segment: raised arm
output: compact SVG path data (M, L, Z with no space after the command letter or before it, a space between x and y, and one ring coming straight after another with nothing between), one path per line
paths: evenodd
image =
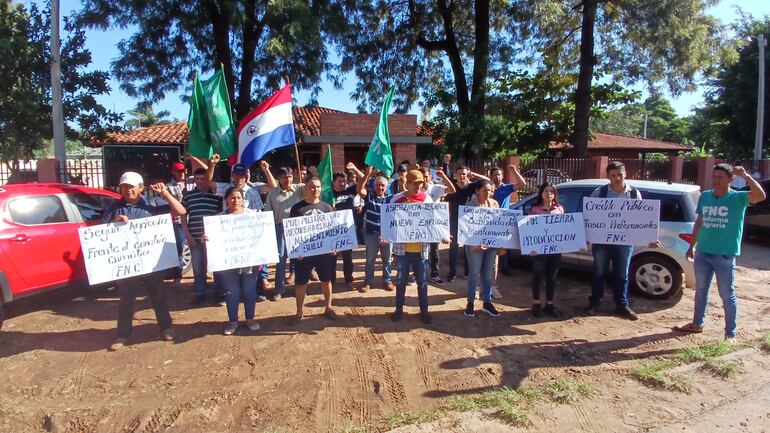
M184 216L187 212L185 208L173 195L163 182L159 182L150 185L151 190L163 199L169 204L171 211L174 216Z
M454 184L449 178L445 172L443 167L439 166L436 170L436 175L441 178L446 189L446 194L452 194L456 192L456 189Z
M523 177L519 171L518 167L514 165L509 165L509 168L512 170L513 174L513 182L517 190L522 188L526 186L526 181Z
M260 167L267 181L267 190L268 192L273 189L276 188L278 184L275 179L270 170L270 165L267 161L261 160L260 163Z
M214 174L216 166L220 160L220 154L213 154L209 161L206 174L209 182L209 189L216 192L217 188L216 182L213 181Z
M766 197L766 193L761 186L751 175L747 173L744 167L740 166L736 166L733 170L733 174L744 179L749 187L749 191L748 198L750 203L753 204L763 201Z
M208 170L208 164L197 157L196 157L192 155L188 152L187 154L186 152L183 158L190 161L193 173L197 168L203 168L207 170Z
M354 163L352 162L348 162L345 168L348 170L353 170L359 178L363 177L364 175L364 173L358 169Z
M489 177L485 176L475 172L471 171L469 174L469 178L470 176L474 181L481 180L485 180L489 181L490 180Z
M373 166L367 167L364 175L360 177L357 186L357 191L360 197L365 197L368 195L368 191L366 187L367 183L369 180L373 171Z

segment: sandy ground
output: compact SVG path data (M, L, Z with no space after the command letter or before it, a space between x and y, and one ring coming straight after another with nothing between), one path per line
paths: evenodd
M562 320L536 319L528 313L530 272L527 264L514 268L514 277L500 277L502 317L463 317L466 280L429 289L434 323L426 327L418 321L414 286L408 288L408 315L396 325L387 318L394 305L393 293L376 289L364 294L339 290L334 296L340 320L334 323L320 316L323 304L317 284L311 286L306 321L295 327L286 323L294 311L294 298L257 304L257 314L262 330L253 333L241 326L235 336L222 336L226 315L224 307L191 308L191 279L169 287L172 311L178 338L173 344L159 341L153 313L147 300L138 303L133 344L117 354L105 351L115 336L117 301L114 291L72 288L20 301L7 307L7 319L0 336L0 432L206 432L249 431L340 432L358 425L385 432L384 418L395 412L432 409L446 404L448 398L504 385L540 384L567 375L592 384L599 395L570 405L539 405L529 431L641 431L674 432L705 431L709 427L730 431L770 432L770 356L752 349L735 354L744 372L723 381L692 368L690 372L697 386L691 395L648 389L628 376L636 360L672 353L677 348L721 339L724 321L718 296L713 296L705 334L684 337L670 331L671 326L684 323L691 318L692 289L675 299L655 301L634 297L630 301L642 320L631 322L608 315L581 317L589 289L589 274L564 271L559 280L557 302L567 316ZM747 245L737 270L741 339L755 338L770 325L770 248L753 243ZM490 432L515 430L477 413L466 413L451 422L401 428L406 432ZM356 275L360 282L363 270L362 252L356 253ZM610 293L603 307L611 311Z

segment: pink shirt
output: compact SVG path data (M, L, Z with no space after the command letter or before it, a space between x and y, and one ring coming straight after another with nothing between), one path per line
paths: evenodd
M550 211L545 209L543 205L538 205L532 207L528 215L554 214L565 214L563 207L560 205L553 206Z

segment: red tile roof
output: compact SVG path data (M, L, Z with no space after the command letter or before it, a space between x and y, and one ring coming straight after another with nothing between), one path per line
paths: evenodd
M595 150L599 149L606 150L637 150L641 152L670 151L687 151L692 150L691 146L683 144L642 138L638 137L620 135L601 132L595 132L593 138L589 140L588 147L589 150ZM566 142L559 143L551 142L549 145L549 150L569 150L573 147L570 143Z
M149 144L170 145L186 145L189 133L186 122L176 122L167 124L135 129L134 130L112 133L108 134L104 140L93 140L88 144L94 147L99 147L105 144L126 144L145 145ZM317 106L295 107L293 112L295 127L299 143L306 136L320 136L320 119L322 113L344 113L343 111ZM417 125L416 136L431 136L433 131L421 125Z

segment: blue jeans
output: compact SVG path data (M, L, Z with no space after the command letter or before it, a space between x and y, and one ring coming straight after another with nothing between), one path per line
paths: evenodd
M466 246L465 251L469 266L469 273L467 287L467 301L473 304L478 280L481 275L482 289L482 296L483 302L487 303L492 301L491 294L491 288L493 284L494 270L497 258L497 248L490 248L485 251L473 251L476 246Z
M736 336L737 322L737 301L734 288L735 256L729 256L705 253L696 250L694 268L695 268L696 286L693 324L700 327L704 326L709 296L709 291L714 275L716 275L718 291L722 300L725 316L725 336L732 337Z
M628 273L631 257L633 250L633 246L622 245L592 244L593 262L593 271L592 294L589 299L591 304L595 305L599 304L603 296L605 284L609 278L613 291L613 295L614 301L617 307L626 307L628 304Z
M380 254L383 265L383 283L386 284L392 281L391 273L392 253L392 243L388 243L380 244L380 234L376 233L367 233L364 235L366 250L365 277L364 284L372 285L374 277L374 267L378 253Z
M288 252L286 248L285 243L282 224L276 224L276 236L279 260L276 266L275 277L275 293L283 295L285 291L285 285L286 279L285 275L286 265L286 261L288 257ZM265 265L263 268L268 269Z
M406 253L397 257L397 271L396 298L396 311L402 311L405 303L405 294L408 277L410 270L414 272L417 284L420 312L427 312L428 307L427 283L426 278L428 271L429 261L422 258L422 253Z
M257 283L259 272L256 268L250 273L239 273L239 269L232 269L215 273L221 282L226 300L228 319L231 322L238 322L238 311L241 300L243 298L246 321L254 318L257 295Z

